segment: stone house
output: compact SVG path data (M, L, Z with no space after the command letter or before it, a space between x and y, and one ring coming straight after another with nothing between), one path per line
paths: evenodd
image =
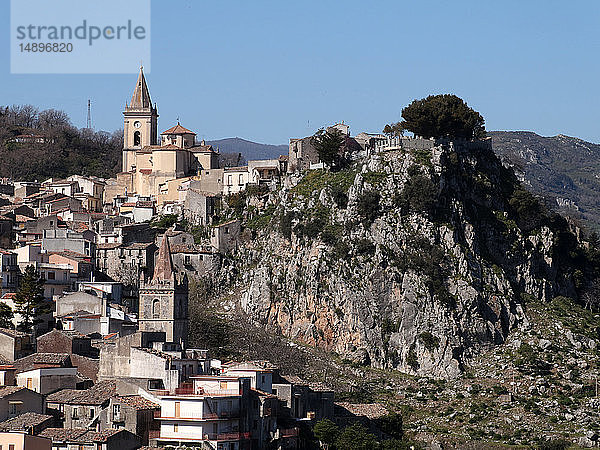
M43 413L43 396L40 394L24 387L20 386L0 386L0 421L4 421L26 412Z
M306 137L304 138L291 138L289 144L289 157L288 170L291 172L297 172L309 169L310 165L313 164L318 163L320 160L318 153L312 142L312 137Z
M241 225L239 220L235 219L212 227L211 244L219 253L224 254L237 250L241 231Z
M155 415L160 415L160 405L149 400L139 395L126 395L111 398L108 407L101 412L100 419L100 429L126 429L140 438L142 445L148 445L149 441L149 435L154 431L159 430L159 422L155 419Z
M206 352L192 349L184 350L177 344L164 342L166 335L162 332L138 332L131 335L111 340L102 347L100 353L100 367L98 379L102 380L128 378L160 381L160 386L153 385L159 389L175 389L179 383L194 375L208 373L210 369L210 360Z
M40 437L52 439L52 450L134 450L140 447L140 441L138 437L126 430L110 430L96 431L83 428L66 429L64 428L48 428L40 433Z
M52 367L48 368L36 368L26 371L18 372L16 378L17 386L22 386L44 395L63 389L75 389L81 380L77 373L78 371L76 367Z
M46 229L43 231L42 248L49 253L56 252L63 252L66 250L92 258L96 257L95 256L96 245L94 241L94 236L89 233L81 233L66 229Z
M17 254L11 251L0 249L0 293L3 294L11 292L16 292L19 282L19 268L17 262Z
M216 272L220 268L221 260L221 255L217 253L210 247L190 244L190 245L181 244L183 245L174 245L170 248L174 271L178 273L185 273L191 276L200 276Z
M31 412L26 412L17 416L0 423L0 432L19 431L24 431L29 434L37 435L46 428L54 426L54 420L53 416Z
M39 353L58 353L70 355L71 364L76 367L79 374L95 382L97 378L99 367L99 350L91 345L91 338L75 331L53 330L37 338L37 349Z
M93 358L99 356L99 350L91 345L91 338L75 331L53 330L36 338L38 353L57 353L68 354L72 357L74 354Z
M14 238L13 225L14 220L11 218L6 216L0 215L0 248L7 248L12 246Z
M63 423L64 428L87 428L94 429L98 426L100 414L103 409L107 407L111 398L116 395L116 386L114 381L102 381L85 390L65 389L51 394L46 397L46 403L47 413L54 416Z
M31 354L33 351L33 346L32 337L30 334L11 329L1 328L0 331L0 356L9 361L13 361Z
M151 243L109 244L99 244L96 257L96 268L107 275L114 280L122 283L127 286L138 286L140 275L146 276L152 272L154 268L154 256L157 248L155 244Z
M215 212L217 205L220 200L219 196L206 192L201 191L197 189L191 188L187 190L187 194L184 202L183 211L184 218L194 225L209 225Z
M272 383L272 393L281 400L283 409L291 418L302 419L308 418L318 420L325 418L332 418L334 415L334 392L319 385L312 385L296 377L291 377L278 377L277 383Z

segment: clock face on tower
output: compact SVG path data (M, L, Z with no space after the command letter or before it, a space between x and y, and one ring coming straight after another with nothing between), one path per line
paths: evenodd
M133 124L134 127L136 128L140 128L141 126L141 122L139 121L135 121Z

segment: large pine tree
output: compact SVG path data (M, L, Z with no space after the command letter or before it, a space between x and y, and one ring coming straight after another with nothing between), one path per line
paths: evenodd
M39 323L39 317L53 310L50 302L45 301L43 294L44 290L44 281L38 274L34 266L30 265L26 267L23 277L21 280L20 287L14 299L15 309L14 313L20 315L21 320L17 327L20 331L30 332L35 324Z

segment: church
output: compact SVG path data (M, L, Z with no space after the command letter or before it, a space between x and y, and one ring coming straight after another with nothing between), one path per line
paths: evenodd
M118 184L122 186L127 195L147 196L156 199L162 187L170 180L197 175L203 170L218 168L218 153L203 141L197 145L195 139L197 134L178 123L160 134L160 142L157 138L158 112L156 104L152 105L149 89L141 66L137 82L134 88L132 96L123 113L124 119L124 144L122 160L122 171L117 177Z
M188 281L186 275L179 275L174 272L172 263L168 237L165 233L162 239L155 265L153 276L147 280L141 280L139 292L139 331L164 332L166 337L166 342L179 343L184 349L186 345L188 332Z

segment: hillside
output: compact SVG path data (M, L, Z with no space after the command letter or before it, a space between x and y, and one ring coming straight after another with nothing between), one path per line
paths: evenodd
M198 284L219 288L204 294L221 319L207 320L207 305L192 296L192 337L194 344L236 357L272 360L290 373L334 388L338 400L362 403L378 403L402 413L406 430L420 441L442 444L442 448L500 448L504 445L537 445L551 439L558 449L560 439L592 446L599 420L593 382L597 375L598 317L584 308L587 287L599 272L599 253L576 239L568 222L551 211L523 188L510 169L505 168L488 146L441 144L430 149L410 148L357 160L339 172L311 171L295 183L269 194L259 190L229 197L223 215L241 218L247 227L241 251L228 257L223 272Z
M519 185L511 170L504 168L488 146L468 148L442 145L429 149L413 149L374 155L339 172L311 171L295 185L272 194L260 214L256 203L242 194L229 199L231 215L241 216L256 235L239 259L239 270L248 286L240 304L252 320L282 334L337 353L348 359L382 368L396 368L404 372L446 378L458 377L466 363L486 348L504 342L510 332L527 321L522 309L528 300L547 302L558 296L577 298L595 267L585 249L579 245L564 219L548 210Z
M279 145L261 144L236 137L234 138L227 138L218 140L208 141L209 144L219 148L219 151L223 153L241 153L244 157L246 161L261 159L272 159L288 153L288 145Z
M596 230L600 229L600 152L600 145L587 142L580 139L561 135L550 137L543 137L531 132L514 132L496 131L487 133L492 137L494 150L504 163L513 168L518 175L531 190L548 198L550 206L570 216L582 219L585 224Z

